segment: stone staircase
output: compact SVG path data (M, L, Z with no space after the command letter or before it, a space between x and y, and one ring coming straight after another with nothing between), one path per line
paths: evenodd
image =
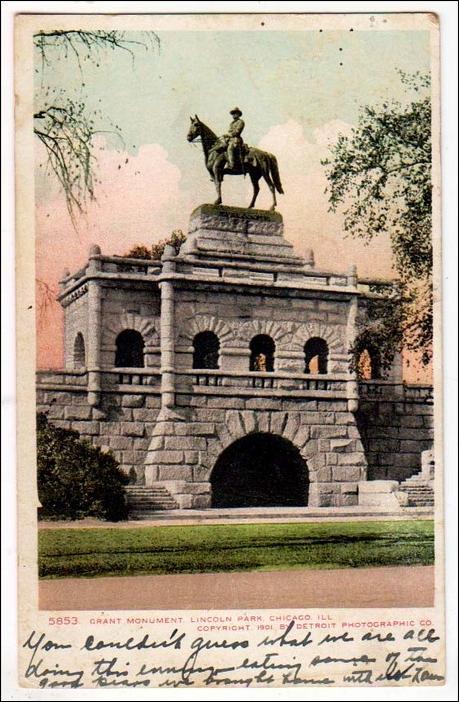
M173 510L179 509L179 506L169 491L163 486L159 485L152 487L137 485L131 485L126 487L126 491L129 510L129 518L134 519L148 519L150 514L160 511Z
M434 491L432 486L432 482L425 479L420 474L416 474L407 479L400 484L399 491L408 495L408 507L434 507Z

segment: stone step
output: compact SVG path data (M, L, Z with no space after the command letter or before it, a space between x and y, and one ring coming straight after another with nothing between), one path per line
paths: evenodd
M403 492L407 492L416 493L420 495L424 494L429 495L432 491L431 489L425 488L420 488L412 487L409 485L404 485L400 487L400 491Z
M142 491L127 491L127 493L130 497L147 496L155 496L166 495L170 493L166 490L147 490L149 489Z
M408 488L404 489L400 491L410 495L429 496L433 495L433 491L426 491L412 490Z
M154 504L144 505L145 506L137 505L131 505L128 513L137 512L144 514L147 512L149 513L158 509L163 510L177 509L177 504L174 502L170 502L166 503L162 502L155 502Z
M148 498L152 496L156 496L158 497L162 496L166 496L170 494L168 491L163 491L151 492L148 491L140 493L128 493L129 500L130 499L144 498L142 497Z
M166 497L154 499L136 500L129 500L129 505L133 508L142 509L149 508L153 504L155 505L162 504L166 505L171 504L175 505L175 501L171 496L170 498Z
M130 493L143 492L141 493L148 492L163 492L168 490L162 485L126 485L126 491Z
M137 515L142 515L142 518L145 518L145 513L154 513L158 511L174 510L178 509L178 504L168 490L163 486L149 487L151 486L137 486L128 486L126 490L129 510L131 518L141 518Z
M179 506L172 507L168 506L164 507L160 505L152 507L148 510L143 510L133 509L129 511L129 519L136 519L141 520L154 519L158 513L169 512L173 512L177 510Z
M432 486L429 482L424 480L417 475L415 475L406 480L400 485L399 490L407 495L408 499L408 506L413 507L434 507L434 492Z
M430 481L427 481L420 476L416 475L415 475L408 478L404 481L402 482L409 484L419 484L426 485L428 486Z

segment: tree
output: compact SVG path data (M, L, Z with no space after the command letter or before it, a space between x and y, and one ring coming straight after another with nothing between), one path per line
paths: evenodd
M159 45L159 37L153 32L139 32L139 41L133 39L124 32L118 31L51 30L34 33L36 86L33 122L34 134L44 148L45 160L38 165L56 178L63 192L68 212L74 227L77 231L77 215L84 213L87 201L95 199L96 159L94 152L94 139L98 134L107 133L116 134L122 142L121 130L99 109L89 112L81 95L85 86L84 65L90 62L98 68L103 64L103 54L109 51L126 51L134 60L134 50L139 47L149 49ZM48 83L49 73L57 62L70 60L73 56L81 77L81 87L78 98L72 97L65 86L53 89ZM55 301L57 290L41 279L36 278L36 294L38 313L38 323L41 324L47 311Z
M349 136L340 135L331 150L331 156L322 162L326 169L330 208L332 212L341 209L344 215L344 229L347 234L369 241L383 233L390 236L397 281L391 291L385 290L383 299L377 294L368 305L369 328L379 344L383 366L388 368L396 351L406 348L419 354L423 363L428 365L432 354L432 205L431 164L431 114L430 77L419 73L409 76L400 71L400 77L407 94L406 104L393 101L376 106L365 106L361 109L357 126ZM361 333L368 333L368 328Z
M79 438L78 432L58 428L49 423L45 414L41 413L37 415L37 471L38 490L41 506L40 517L75 519L90 516L116 521L127 517L127 506L124 487L130 480L121 469L111 453L105 453Z
M181 246L186 239L186 236L183 231L178 229L173 231L171 235L168 239L164 239L154 244L149 248L142 244L138 244L133 247L124 255L127 257L149 260L161 260L166 245L172 245L178 255Z
M88 112L83 98L71 98L64 85L61 89L51 88L46 82L46 73L56 61L67 60L71 57L75 58L81 77L81 89L85 86L83 65L88 61L99 67L102 62L102 51L126 50L134 59L134 48L141 46L147 49L160 43L157 35L152 32L139 32L141 41L134 40L123 32L114 30L108 31L55 30L38 32L33 36L37 57L35 72L41 77L36 82L34 118L34 134L44 146L46 157L45 165L57 179L63 191L68 211L74 225L76 227L76 214L84 211L86 200L94 198L95 174L94 136L106 132L116 133L121 139L120 128L103 115L101 110Z

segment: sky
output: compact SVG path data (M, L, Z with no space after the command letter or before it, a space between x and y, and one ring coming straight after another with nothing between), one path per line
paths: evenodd
M329 211L322 160L339 134L347 134L357 123L360 106L407 98L397 72L430 71L429 33L424 31L314 31L185 31L161 31L158 45L131 44L133 55L126 51L100 51L94 62L81 60L81 68L73 55L50 51L45 67L37 60L35 77L37 102L43 99L44 86L85 102L87 111L101 110L95 124L101 129L95 144L98 178L95 202L89 205L75 232L67 212L64 199L54 179L45 173L43 150L36 144L36 203L37 277L55 288L64 268L75 270L85 262L90 245L97 242L106 254L124 254L136 243L150 244L168 236L175 229L187 230L189 215L197 205L215 200L214 187L205 171L201 147L186 142L190 115L196 114L218 134L225 132L231 119L228 110L239 105L245 121L244 141L276 154L285 195L278 197L278 209L284 217L285 235L301 254L312 247L318 268L340 271L355 263L361 276L392 276L390 244L383 237L368 244L344 238L342 216ZM62 366L62 312L55 304L40 317L38 328L38 367ZM242 206L249 203L251 190L249 179L227 178L223 185L224 204ZM257 207L270 207L269 191L262 185ZM144 40L142 33L131 32L127 37L136 42ZM112 133L116 128L122 139Z

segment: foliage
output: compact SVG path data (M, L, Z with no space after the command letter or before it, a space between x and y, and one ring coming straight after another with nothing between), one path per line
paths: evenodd
M387 102L378 106L364 106L361 110L358 125L349 136L340 135L331 150L331 157L322 162L326 169L330 207L332 211L342 209L344 216L344 228L347 234L369 241L380 234L388 234L391 240L394 267L398 278L395 290L389 295L386 308L379 302L373 306L373 318L376 311L380 313L380 338L384 343L381 350L385 366L390 365L390 350L400 350L403 346L420 354L424 365L430 361L432 350L432 235L431 134L431 115L430 80L428 75L417 74L410 76L399 72L407 92L414 91L417 95L408 99L406 104Z
M130 249L124 256L126 257L147 260L152 260L152 253L151 248L149 248L143 244L137 244Z
M390 370L396 351L400 352L405 348L424 351L420 358L425 366L429 363L431 350L432 319L432 288L429 280L419 283L416 289L404 280L398 280L394 284L382 285L375 284L370 286L370 296L366 303L366 316L358 322L357 337L351 349L351 370L358 372L359 358L364 349L376 349L381 372Z
M104 117L100 109L89 114L84 101L81 97L73 99L64 87L58 90L47 85L45 80L47 71L51 70L55 62L75 58L81 77L81 88L85 87L83 65L87 60L99 68L102 62L101 53L108 50L125 50L134 58L133 48L140 45L147 49L160 42L154 32L142 32L142 41L131 40L124 32L114 30L108 31L54 30L37 32L33 37L37 56L35 72L40 76L36 88L34 117L34 133L43 145L46 153L46 166L57 179L64 193L69 214L76 227L76 212L83 212L87 198L94 199L95 174L94 139L96 134L109 131L121 137L120 128Z
M56 303L57 288L37 278L35 280L36 287L37 315L38 323L41 324L50 307Z
M178 254L181 246L186 239L186 235L180 230L178 229L173 231L171 235L168 239L164 239L154 244L149 248L142 244L138 244L131 248L124 256L127 257L149 260L161 260L164 250L167 245L171 245L175 248L176 254Z
M88 577L102 575L122 575L176 573L225 572L237 571L337 568L430 564L434 562L434 530L432 521L373 522L227 525L208 525L131 528L46 529L39 532L39 565L41 577Z
M49 423L45 415L41 412L37 417L37 439L38 491L42 508L40 512L40 518L50 518L77 519L89 516L115 521L126 518L127 514L124 486L129 482L129 478L122 472L113 456L79 439L78 432L58 428Z

